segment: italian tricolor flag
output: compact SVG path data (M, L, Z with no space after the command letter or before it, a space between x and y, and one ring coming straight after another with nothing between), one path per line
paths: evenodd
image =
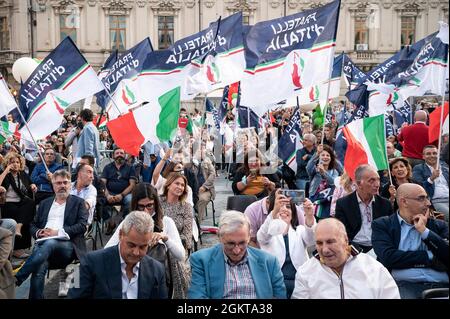
M8 137L13 136L17 129L17 124L15 123L0 121L0 144L2 144Z
M384 115L378 115L380 116L369 117L353 121L343 128L343 133L345 137L347 146L346 147L344 163L344 167L349 176L355 181L355 171L358 166L364 164L369 164L377 170L383 170L388 168L388 163L386 151L385 124Z
M131 155L138 156L140 148L143 144L150 141L155 144L165 141L170 141L176 133L178 125L180 102L180 86L160 96L157 103L153 104L149 103L108 122L107 126L116 144Z

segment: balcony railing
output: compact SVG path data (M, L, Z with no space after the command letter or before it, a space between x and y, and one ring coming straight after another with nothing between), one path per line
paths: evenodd
M29 55L28 54L21 51L7 50L2 50L4 51L0 51L0 66L7 66L12 65L15 61L21 57L25 56Z

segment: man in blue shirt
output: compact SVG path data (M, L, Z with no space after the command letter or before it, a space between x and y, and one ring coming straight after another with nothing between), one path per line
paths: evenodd
M102 173L101 179L105 183L106 187L105 193L108 204L113 205L122 205L122 211L124 217L128 214L131 201L131 193L136 183L136 175L134 167L127 164L125 160L125 154L124 150L120 148L116 148L113 153L114 162L106 165Z
M33 170L31 177L32 182L36 185L38 190L35 197L36 204L37 204L44 199L49 197L54 194L52 186L50 183L53 173L58 170L62 169L62 165L55 162L56 155L55 152L52 148L47 148L43 154L45 162L49 170L47 173L44 163L37 164Z
M399 186L396 196L399 209L398 213L376 219L372 224L372 242L373 248L380 262L391 271L393 277L397 283L402 299L417 299L422 297L422 292L427 289L438 288L449 288L448 270L449 264L449 231L448 224L443 221L429 218L430 200L424 188L416 184L406 183Z

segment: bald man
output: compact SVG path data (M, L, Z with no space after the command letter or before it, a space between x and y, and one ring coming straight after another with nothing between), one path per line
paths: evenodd
M424 110L420 110L415 113L414 118L415 123L412 125L406 126L402 128L400 133L398 136L398 140L402 143L403 147L402 155L407 158L410 163L412 168L418 164L424 163L422 153L424 146L429 144L428 132L429 128L426 124L428 114Z
M431 203L425 190L421 185L407 183L399 186L397 190L396 198L399 209L398 213L390 216L377 219L372 224L372 244L379 261L390 270L399 288L401 297L405 299L417 299L422 297L422 292L427 289L449 287L448 269L449 265L449 233L448 224L443 221L429 218L429 207Z
M368 254L360 253L349 243L344 224L335 218L328 218L320 221L317 226L315 233L316 249L314 256L298 268L295 281L295 287L291 298L296 299L400 299L399 291L393 278L385 267Z

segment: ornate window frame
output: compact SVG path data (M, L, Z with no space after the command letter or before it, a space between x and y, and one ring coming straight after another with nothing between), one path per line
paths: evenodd
M173 26L174 42L181 37L180 31L178 27L179 19L179 13L183 6L183 2L179 0L149 0L149 7L152 13L153 17L153 39L159 39L158 34L158 24L159 16L173 16L173 21L174 25ZM159 41L157 43L159 46Z
M101 5L104 11L105 17L105 33L106 51L109 52L111 51L110 26L110 21L109 16L125 16L126 23L125 40L125 51L128 47L128 43L131 36L130 31L130 13L133 8L134 0L113 0Z
M75 28L77 32L76 40L75 42L78 48L84 39L81 30L80 25L82 25L83 15L82 16L83 3L81 3L85 1L67 0L60 0L58 1L53 1L50 5L53 10L55 18L54 23L56 32L54 36L56 41L54 43L59 43L63 40L60 36L61 31L60 18L61 15L69 15L73 14L73 7L75 7L78 12L79 19L78 23L80 24ZM41 1L41 2L45 4L45 1Z
M240 11L242 11L243 18L244 17L248 17L248 21L250 25L255 23L254 22L254 14L258 7L259 2L256 0L226 0L225 3L226 10L228 11L230 15Z

